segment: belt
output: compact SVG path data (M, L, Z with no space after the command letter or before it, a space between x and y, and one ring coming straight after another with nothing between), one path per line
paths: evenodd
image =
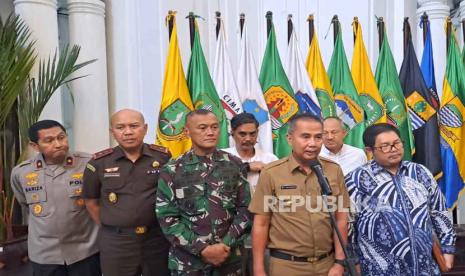
M123 227L115 226L103 225L102 223L102 227L107 230L120 234L132 234L141 235L146 233L153 228L155 227L151 226L147 226L127 227Z
M291 255L275 249L270 249L270 255L273 257L280 259L298 262L308 262L313 263L321 260L330 256L334 251L333 249L330 251L326 253L319 256L311 257L302 257Z

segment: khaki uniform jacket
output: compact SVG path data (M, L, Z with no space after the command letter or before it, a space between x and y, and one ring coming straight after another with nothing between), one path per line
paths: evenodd
M329 252L333 249L333 231L329 217L329 213L321 210L324 205L321 196L321 190L316 175L312 172L306 174L292 155L269 164L262 170L256 190L249 208L252 213L271 216L269 228L269 240L268 247L282 251L295 256L308 257L316 257ZM344 177L340 166L334 162L323 158L319 158L324 172L329 181L334 198L335 207L341 206L347 209L350 205L350 200L344 182Z
M68 153L64 164L56 166L54 169L45 163L42 154L38 154L33 158L22 163L13 169L11 177L11 184L16 198L20 204L28 209L28 222L29 226L28 241L29 258L36 263L45 264L72 264L88 257L98 252L96 241L97 237L98 227L91 218L85 207L84 201L81 197L83 172L91 156L84 153Z

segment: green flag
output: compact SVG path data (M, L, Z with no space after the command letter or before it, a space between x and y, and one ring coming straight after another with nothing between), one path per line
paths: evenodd
M220 136L217 144L218 148L226 148L229 146L228 135L228 126L226 116L213 82L211 78L201 45L197 23L195 21L195 28L194 41L190 60L188 68L187 81L193 104L195 109L206 109L212 111L218 118L220 126Z
M259 79L269 111L272 125L272 130L274 154L280 158L287 156L291 151L290 146L288 145L286 136L288 127L286 122L298 112L298 103L295 98L293 90L286 75L281 62L277 47L274 27L273 25L269 34L260 72Z
M364 149L363 139L362 138L365 127L364 116L364 112L362 108L358 93L355 87L349 67L344 49L340 24L339 25L339 31L336 37L335 47L333 52L328 70L328 73L333 90L336 108L336 112L338 116L344 123L348 131L347 135L344 139L346 143L359 148Z
M414 149L414 143L411 125L405 100L394 60L391 52L386 33L385 32L379 56L375 76L376 81L381 95L386 106L386 110L388 122L396 126L400 132L404 145L404 160L411 160Z

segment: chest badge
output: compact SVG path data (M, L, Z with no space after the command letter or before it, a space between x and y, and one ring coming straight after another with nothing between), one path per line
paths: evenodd
M41 204L34 204L32 208L33 213L36 215L38 215L42 213L43 208Z
M116 193L112 192L108 195L108 198L109 202L114 203L116 203L118 199Z
M117 172L119 171L119 167L113 167L111 168L107 168L103 169L106 171L104 172L111 173Z
M152 167L154 168L158 168L160 165L161 164L157 161L155 161L152 163Z
M29 186L33 186L37 184L38 182L38 174L34 172L32 172L27 174L26 173L25 179L26 177L26 185Z

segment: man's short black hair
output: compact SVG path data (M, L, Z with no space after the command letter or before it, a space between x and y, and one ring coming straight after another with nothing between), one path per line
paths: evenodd
M289 120L288 123L288 134L290 134L295 130L296 124L299 121L313 121L319 123L323 128L323 123L320 117L314 115L309 113L302 113L304 114L300 114L296 115Z
M259 123L256 119L254 115L250 113L244 113L246 112L235 115L231 120L231 128L233 131L235 130L242 125L252 123L258 128L259 127Z
M38 133L40 130L53 128L54 127L60 127L66 134L66 131L63 125L56 121L52 120L42 120L33 124L29 127L28 132L29 139L31 142L38 143L39 137Z
M205 109L194 109L187 114L185 118L186 125L190 118L191 118L196 115L205 115L212 114L216 116L212 111Z
M400 139L400 133L396 126L393 125L388 123L379 123L370 126L365 129L363 136L363 140L365 147L370 147L370 148L374 147L377 136L382 133L391 132L395 132Z

